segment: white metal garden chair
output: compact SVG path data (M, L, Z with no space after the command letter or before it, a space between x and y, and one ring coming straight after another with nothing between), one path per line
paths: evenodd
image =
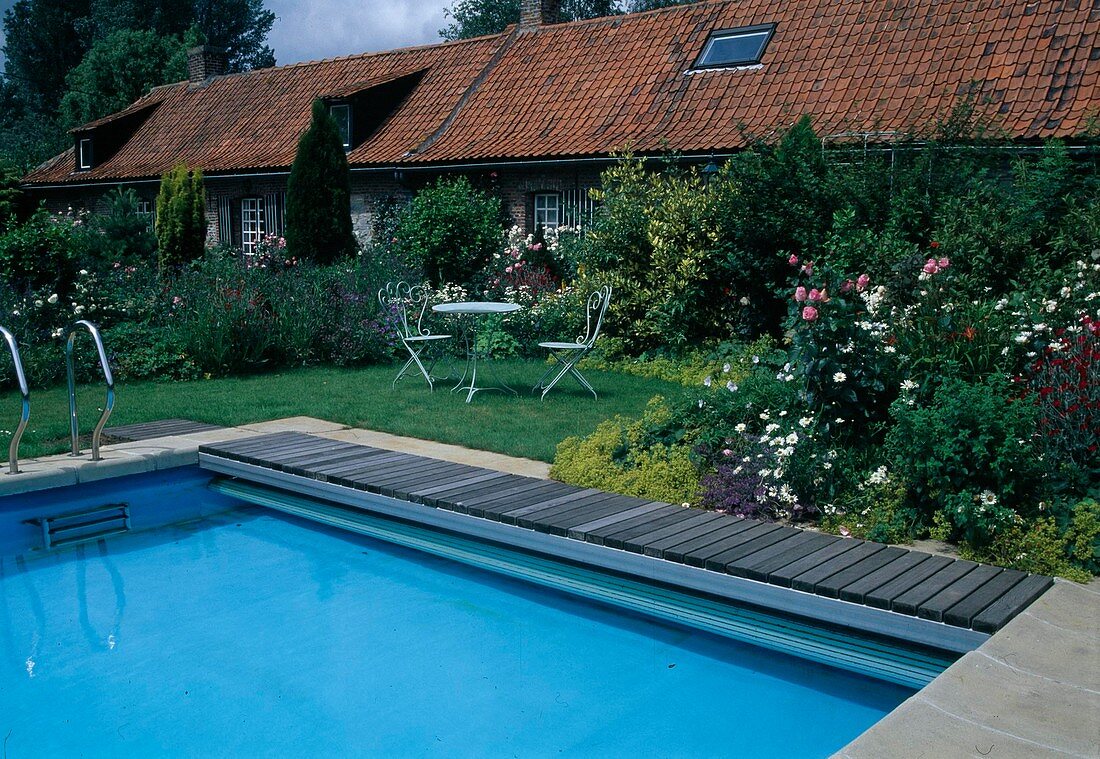
M382 308L391 310L396 318L396 327L398 335L409 354L409 358L402 367L393 382L393 388L414 364L428 383L430 390L434 390L434 381L442 378L434 376L432 372L438 360L438 352L432 359L430 364L426 367L422 357L432 346L451 338L451 334L432 334L422 325L429 298L427 289L423 285L412 286L405 282L391 282L379 291L378 295Z
M572 375L582 387L589 390L597 400L598 396L592 385L578 370L577 365L593 347L599 336L612 292L612 286L606 285L590 294L587 300L585 333L577 338L576 342L540 342L539 346L548 349L555 360L548 368L533 388L532 392L541 390L541 400L567 374Z

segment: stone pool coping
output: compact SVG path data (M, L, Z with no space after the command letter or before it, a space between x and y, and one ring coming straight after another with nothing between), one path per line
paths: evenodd
M1084 586L1058 579L1052 588L976 650L968 653L946 671L834 756L846 759L901 757L1032 757L1037 756L1100 757L1100 625L1100 580ZM100 462L60 455L27 460L19 464L24 473L16 476L0 475L0 497L115 477L197 464L200 444L222 442L268 433L294 431L535 477L548 478L549 464L350 427L309 417L294 417L268 422L106 446Z

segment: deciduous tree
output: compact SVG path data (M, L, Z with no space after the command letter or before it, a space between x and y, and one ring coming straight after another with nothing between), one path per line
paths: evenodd
M438 32L446 40L463 39L501 32L506 26L519 22L519 0L456 0L455 5L443 12L453 21ZM561 21L570 21L617 14L619 5L613 0L565 0L561 7Z
M124 109L159 84L186 79L186 64L183 52L183 42L176 36L159 36L155 32L122 29L95 43L82 60L70 73L67 79L69 89L61 101L61 118L63 126L70 128Z

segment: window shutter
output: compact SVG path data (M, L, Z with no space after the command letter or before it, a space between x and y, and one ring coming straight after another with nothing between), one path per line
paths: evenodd
M232 245L232 226L233 228L230 197L220 195L217 199L218 219L218 240L219 244L228 245Z

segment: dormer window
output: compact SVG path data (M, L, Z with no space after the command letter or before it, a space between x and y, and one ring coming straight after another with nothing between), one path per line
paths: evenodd
M348 103L330 105L330 113L335 121L339 132L342 144L345 150L350 150L351 146L352 125L351 120L352 116L351 107Z
M725 68L758 64L770 39L776 28L775 23L757 26L715 31L709 36L701 54L695 64L694 68Z
M78 168L81 170L90 170L93 166L92 138L81 138L78 142Z

